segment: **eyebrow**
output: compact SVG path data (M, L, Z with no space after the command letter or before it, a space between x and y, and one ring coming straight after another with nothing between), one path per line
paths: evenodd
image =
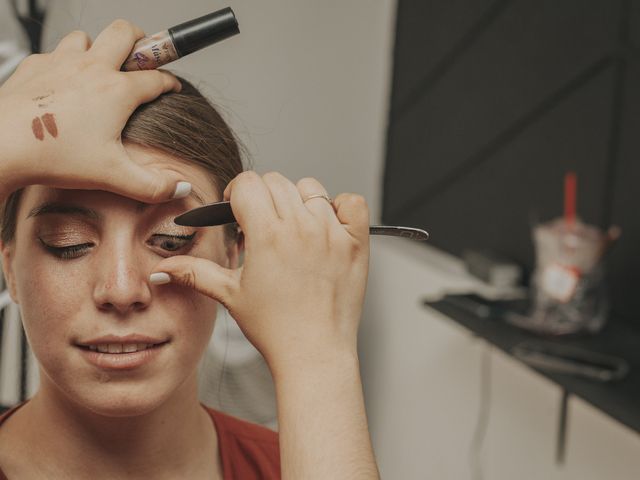
M76 205L67 204L56 202L46 202L41 205L31 210L26 218L32 218L45 215L57 214L72 215L78 215L97 222L102 217L94 210Z

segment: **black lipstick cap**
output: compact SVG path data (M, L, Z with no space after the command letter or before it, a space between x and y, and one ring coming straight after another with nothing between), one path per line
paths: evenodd
M235 16L231 8L229 7L212 13L183 23L168 29L172 38L176 51L180 57L184 56L201 49L239 33L239 27Z

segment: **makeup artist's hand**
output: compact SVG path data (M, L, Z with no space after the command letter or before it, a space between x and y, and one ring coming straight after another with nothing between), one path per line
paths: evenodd
M13 190L35 183L64 188L108 190L146 202L166 201L173 196L180 178L173 172L144 168L129 159L121 141L121 132L132 112L141 104L152 100L164 92L179 91L180 83L171 73L160 71L121 72L119 68L130 52L136 40L144 36L142 30L127 21L117 20L103 30L93 42L84 32L75 31L63 38L53 52L28 56L0 89L0 201Z
M244 172L234 179L224 192L224 199L230 199L233 212L245 235L244 267L232 271L205 259L183 256L176 256L162 260L153 271L169 273L172 282L193 288L223 303L234 317L247 337L264 356L271 370L276 388L282 479L379 479L366 419L356 342L367 277L369 252L369 216L366 202L359 195L341 194L334 201L335 210L323 197L308 198L317 194L327 195L324 187L314 179L302 179L296 186L277 173L266 174L262 178L253 172Z
M237 270L228 270L208 260L185 256L176 256L161 261L153 271L169 273L174 282L190 286L224 304L248 338L263 355L273 369L287 362L297 363L301 357L332 355L338 350L355 353L357 332L367 279L369 247L369 217L367 205L362 197L350 194L339 195L334 201L335 209L324 198L313 198L303 203L303 199L314 194L326 194L324 187L314 179L303 179L296 186L280 174L270 173L261 177L253 172L244 172L234 179L224 192L224 199L230 199L232 208L245 237L245 254L243 267Z

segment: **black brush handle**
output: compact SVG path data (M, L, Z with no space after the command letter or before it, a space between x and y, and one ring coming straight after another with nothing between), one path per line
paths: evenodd
M217 226L236 222L229 201L223 201L197 208L189 211L175 218L174 222L179 225L196 227ZM425 241L429 238L429 234L425 230L409 227L376 225L369 228L370 235L381 235L402 237L414 240Z

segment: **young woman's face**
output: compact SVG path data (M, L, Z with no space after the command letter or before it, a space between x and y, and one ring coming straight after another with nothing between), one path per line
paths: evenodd
M152 268L163 258L174 255L189 255L206 258L226 267L236 267L237 247L224 242L223 227L200 229L177 226L171 221L177 214L206 202L219 201L219 195L203 170L150 150L132 146L126 148L134 160L150 166L169 168L180 173L183 179L192 183L196 195L163 204L149 205L106 192L55 189L41 186L28 186L23 195L18 213L15 241L3 248L5 268L14 299L20 304L25 328L31 346L41 366L41 389L66 398L97 413L120 416L141 414L150 411L169 399L181 395L185 385L194 385L197 365L212 333L217 302L188 289L172 285L153 286L148 281Z

